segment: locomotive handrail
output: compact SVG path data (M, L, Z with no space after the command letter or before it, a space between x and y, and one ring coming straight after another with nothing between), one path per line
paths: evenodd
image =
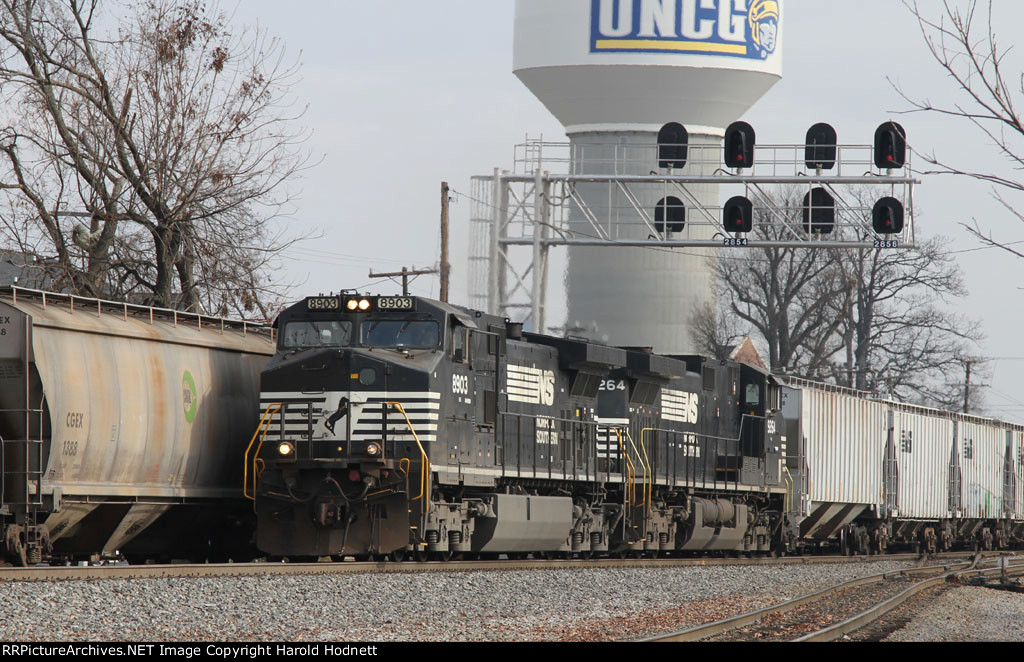
M424 497L430 493L429 486L430 476L429 459L412 424L401 403L396 401L389 401L384 404L396 408L402 415L421 453L421 493L416 497L409 500L412 501L423 499L423 512L427 514L429 507L429 498ZM386 422L386 412L385 417Z
M255 501L256 484L257 478L256 463L265 438L269 430L269 423L275 413L279 412L282 407L282 403L269 403L262 417L259 425L245 452L243 463L243 496L248 499ZM252 497L248 494L249 455L256 440L259 436L259 443L253 456L253 484ZM284 427L283 418L281 424L283 431Z
M651 427L641 429L641 445L646 455L646 448L644 438L646 433L651 432L656 432L658 429ZM648 500L649 508L652 504L653 498L653 481L655 478L652 474L652 479L651 483L650 494ZM653 475L653 469L652 472Z
M784 467L785 476L784 481L787 487L786 488L784 503L784 509L786 513L793 512L792 508L793 504L793 493L795 482L790 471L789 471L788 467Z
M650 509L651 500L650 496L653 491L653 471L650 465L649 458L647 455L646 448L643 443L643 437L641 433L641 448L643 451L643 456L642 461L644 468L643 499L642 505L646 506ZM638 457L641 460L640 453L636 448L635 444L627 428L626 436Z
M620 450L626 461L627 469L627 482L626 503L627 505L635 502L635 466L630 457L622 441L622 436L621 429L617 427L612 427L616 435Z

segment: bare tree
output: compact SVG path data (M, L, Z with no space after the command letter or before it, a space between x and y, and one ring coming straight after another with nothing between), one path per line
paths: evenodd
M1024 166L1024 150L1020 141L1024 135L1024 122L1017 108L1024 95L1024 78L1019 70L1010 66L1007 56L1011 49L1001 47L995 33L992 2L984 3L987 10L980 12L977 0L954 4L944 0L940 11L934 13L935 3L928 3L924 11L916 0L903 0L918 21L924 41L932 56L946 73L960 93L959 101L948 105L934 104L928 99L917 99L894 84L897 90L912 107L912 112L929 112L967 121L989 139L1004 162L1016 173ZM1008 173L967 169L947 163L933 153L921 155L937 168L924 174L950 174L970 177L993 185L995 197L1013 217L1024 222L1024 216L1006 198L1005 193L1024 192L1024 181ZM962 224L967 230L986 245L1001 248L1022 258L1024 253L998 241L992 233L981 228L977 221Z
M721 307L716 309L714 305L706 302L692 311L690 326L691 339L699 353L710 356L718 360L727 359L733 347L749 334L749 329L738 323L736 318Z
M837 281L833 261L825 251L781 247L770 247L751 251L721 253L718 262L718 286L721 314L740 321L752 330L768 353L768 364L773 371L809 376L827 373L830 358L838 349L835 334L841 323L832 301L844 292L843 284ZM785 211L794 217L787 220L792 227L800 227L800 192L791 189L770 206ZM755 203L755 236L761 239L779 239L781 230L769 223L762 210L766 206ZM729 331L727 335L737 336L738 331Z
M140 296L155 305L223 313L263 312L278 291L269 283L268 266L289 241L270 224L289 201L286 181L304 167L303 132L292 127L299 114L287 99L297 68L286 63L281 45L259 32L231 33L223 16L197 0L150 0L142 4L112 5L125 17L103 32L112 17L101 16L99 0L0 0L0 98L13 112L1 120L0 149L6 160L0 174L0 188L7 196L0 213L3 235L22 250L48 259L55 282L75 292L116 297Z
M725 341L741 337L748 328L756 344L767 350L771 370L825 381L853 388L890 392L903 399L929 405L960 408L963 392L961 363L981 337L978 323L948 310L966 293L961 273L948 252L948 241L937 238L924 241L919 250L774 248L768 247L722 253L718 263L719 310L695 310L695 339L703 351L712 352ZM849 211L864 210L870 215L870 191L855 190L844 193ZM791 192L756 208L768 207L799 215L800 204ZM772 239L776 232L761 215L754 232L759 238ZM799 219L790 218L790 227L800 227Z
M942 238L924 240L919 250L836 250L832 256L841 279L850 286L848 293L835 301L841 323L836 332L842 343L832 362L832 382L863 390L886 389L906 400L957 409L961 400L962 384L959 378L959 361L981 337L978 323L948 310L956 300L967 295L960 271L948 253L948 241Z

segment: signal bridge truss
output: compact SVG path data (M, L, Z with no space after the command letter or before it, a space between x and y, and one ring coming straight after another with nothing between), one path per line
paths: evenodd
M470 223L469 284L470 306L532 322L533 328L543 328L551 248L580 246L633 247L663 250L695 249L741 251L768 247L893 250L918 248L914 224L913 187L920 182L913 177L909 153L903 168L888 170L875 167L872 144L837 146L834 167L828 170L810 170L805 163L805 145L756 145L753 168L729 169L722 164L722 144L689 145L687 162L683 168L659 168L658 145L557 143L531 140L517 146L514 171L496 169L491 175L474 177ZM903 227L895 234L877 233L873 226L873 208L883 198L900 202ZM753 207L751 233L729 232L722 212L729 202L742 195ZM827 208L821 206L821 190L827 192Z

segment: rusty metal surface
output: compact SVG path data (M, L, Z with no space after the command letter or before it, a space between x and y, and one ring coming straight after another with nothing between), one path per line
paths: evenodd
M254 420L258 420L259 373L274 350L269 330L255 325L233 324L217 320L85 300L72 301L52 296L46 304L36 298L0 296L0 411L8 482L12 482L13 460L22 461L11 440L41 438L41 481L28 480L30 494L55 511L46 523L55 534L70 530L96 506L72 504L113 499L127 503L156 501L147 505L137 504L109 534L111 550L149 524L171 503L186 499L240 497L241 459Z

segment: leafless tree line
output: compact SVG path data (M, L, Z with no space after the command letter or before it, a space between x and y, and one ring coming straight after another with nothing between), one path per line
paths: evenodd
M721 357L740 339L750 334L774 372L820 380L852 388L890 393L905 400L957 409L962 405L963 361L980 338L979 324L949 309L966 294L960 271L947 251L947 241L937 238L923 241L919 250L853 249L817 249L778 247L752 248L741 253L724 251L718 258L718 309L707 308L694 312L694 341L699 350ZM755 212L755 237L779 240L777 225L770 224L764 213ZM775 209L799 210L798 193L789 192L790 200L775 200ZM799 226L799 218L792 218L792 226Z
M292 242L271 223L290 203L286 182L305 166L304 133L294 122L303 112L288 101L298 68L286 60L281 44L261 32L232 33L223 15L196 0L151 0L141 3L89 0L0 0L0 207L0 236L6 246L37 258L56 287L86 295L141 300L156 306L266 317L280 291L270 283L269 271L276 256Z

